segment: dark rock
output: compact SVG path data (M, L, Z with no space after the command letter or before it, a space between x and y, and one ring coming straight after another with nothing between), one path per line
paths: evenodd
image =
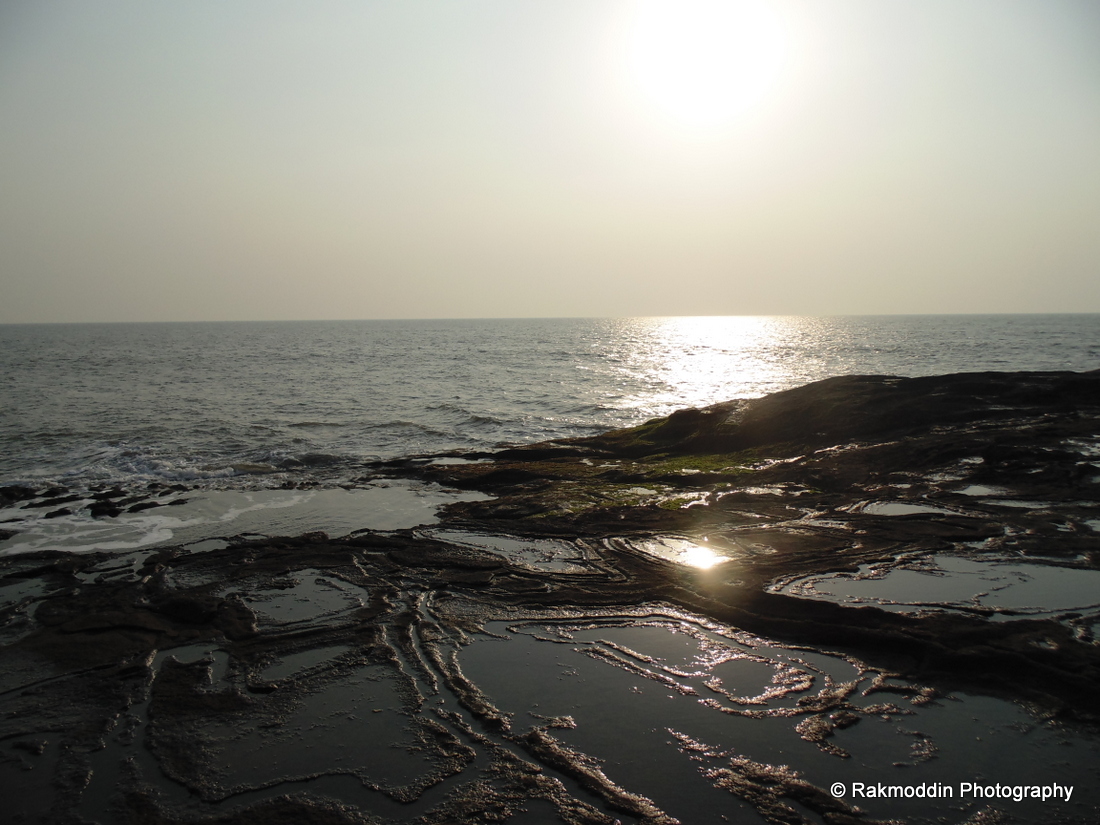
M68 508L60 508L60 509L52 511L44 515L43 518L50 519L63 516L71 515L73 511Z
M210 596L194 596L181 594L169 597L156 604L154 610L175 620L195 624L200 624L212 621L217 614L221 603L220 599Z
M54 507L58 505L83 500L84 496L77 494L62 496L57 496L43 499L23 505L25 509Z
M12 744L12 748L20 750L33 755L41 755L45 750L49 743L47 739L35 739L33 740L23 740L17 741Z
M701 410L683 410L636 427L587 438L566 439L556 443L585 447L614 455L635 456L663 452L680 454L733 452L767 445L784 446L788 454L811 448L828 447L854 439L877 440L904 438L937 427L961 428L983 422L1009 422L1022 418L1100 410L1100 370L1086 373L1058 372L1026 373L979 373L907 378L884 376L841 376L746 401L723 402Z
M861 717L850 711L842 710L830 714L830 719L834 728L843 729L853 726L861 721Z
M108 517L115 517L124 512L118 507L108 501L105 501L94 504L89 507L89 512L91 516L95 518Z
M491 470L483 475L479 476L479 484L484 484L486 488L508 487L536 481L543 481L543 476L531 470L512 467L504 469Z
M22 501L35 498L38 494L32 489L24 486L15 485L0 486L0 504L6 505L13 502Z
M257 634L257 626L255 614L245 605L238 601L222 601L218 606L216 625L229 639L236 640L251 638Z

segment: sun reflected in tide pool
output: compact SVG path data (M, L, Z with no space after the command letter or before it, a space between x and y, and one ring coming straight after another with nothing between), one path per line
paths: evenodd
M635 543L635 547L649 555L682 565L702 570L711 568L721 563L730 561L731 558L705 545L684 539L674 538L655 538Z
M710 568L726 559L708 548L701 546L695 546L685 550L683 554L683 561L686 565L701 569L706 569Z

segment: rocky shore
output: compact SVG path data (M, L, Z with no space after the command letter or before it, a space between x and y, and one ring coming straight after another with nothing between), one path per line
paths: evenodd
M435 526L284 537L228 536L203 548L163 547L124 553L29 553L0 559L0 783L17 802L13 822L130 823L768 822L773 823L1096 821L1100 794L1084 787L1066 804L850 799L830 793L830 780L969 781L975 769L991 781L1023 781L1045 770L1062 783L1100 768L1100 375L1096 373L979 373L917 378L848 375L757 399L682 411L625 431L488 452L425 456L366 465L359 483L407 478L490 495L447 505ZM185 501L192 491L100 491L97 517ZM0 488L8 506L63 509L78 500L65 491Z

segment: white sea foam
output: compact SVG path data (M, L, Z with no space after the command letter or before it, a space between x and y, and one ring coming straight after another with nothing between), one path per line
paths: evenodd
M0 556L43 550L59 550L71 552L120 551L169 544L183 544L213 538L247 534L271 535L294 535L321 530L335 537L363 529L385 530L407 528L435 522L438 506L452 501L485 499L484 494L444 490L435 486L401 482L391 482L359 489L224 491L199 491L186 504L122 514L113 518L93 518L85 511L47 519L41 510L11 510L24 518L4 526L19 533L0 544Z

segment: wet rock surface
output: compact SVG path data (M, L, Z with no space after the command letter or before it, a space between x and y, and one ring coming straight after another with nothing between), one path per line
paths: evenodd
M280 538L236 536L200 544L118 553L29 552L0 559L0 778L16 822L613 823L1095 822L1100 812L1094 781L1100 762L1100 585L1100 372L837 378L760 399L685 411L629 430L478 455L426 457L371 465L361 481L403 477L489 493L492 497L449 504L433 527ZM184 490L40 490L0 488L5 507L86 507L94 513L172 502ZM1073 785L1069 802L960 798L960 782ZM868 798L830 792L835 782L952 786L954 797Z

